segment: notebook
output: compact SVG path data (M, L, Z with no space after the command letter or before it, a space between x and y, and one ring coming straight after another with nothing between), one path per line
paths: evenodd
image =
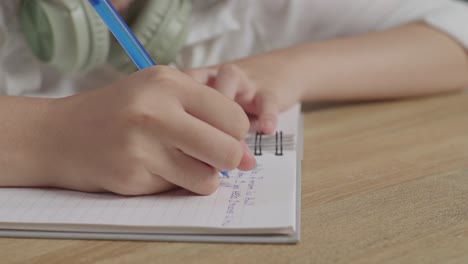
M300 161L302 157L302 124L299 104L279 116L278 132L273 135L250 134L245 141L256 155L257 168L248 172L230 171L228 176L222 176L220 186L214 194L207 196L201 196L182 189L175 190L161 194L135 197L128 197L105 193L85 193L67 190L32 188L0 188L0 236L9 237L139 240L269 243L294 243L299 241L300 227Z

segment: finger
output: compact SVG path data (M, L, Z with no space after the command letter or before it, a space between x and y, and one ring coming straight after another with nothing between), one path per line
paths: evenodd
M174 134L172 145L179 149L188 155L198 160L200 160L212 166L221 170L231 170L235 168L239 165L244 154L240 141L217 129L204 122L187 114L178 119L180 120L172 131Z
M233 99L241 105L250 103L253 99L255 94L255 89L254 84L248 77L243 70L234 64L227 64L217 68L212 68L194 69L183 71L187 74L199 82L214 88L222 93L231 99Z
M247 76L244 71L237 66L233 64L225 64L219 69L216 81L215 88L229 98L234 100L241 105L249 104L253 100L255 93L255 89L254 84Z
M217 190L219 183L219 173L215 168L193 158L178 150L174 150L171 155L170 160L166 165L165 172L161 175L164 175L166 180L195 193L203 195L209 195Z
M184 73L185 73L200 83L211 87L214 87L217 74L218 70L217 68L201 68L199 69L195 69L185 70Z
M177 187L174 183L170 183L172 182L166 180L162 177L157 175L152 174L148 172L148 176L146 182L142 182L141 187L140 193L137 195L142 195L158 193L164 192L173 189Z
M242 108L236 103L212 89L207 89L202 87L193 92L191 96L186 96L183 100L183 105L186 112L200 120L205 122L231 136L239 140L244 139L248 130L250 125L246 114Z
M273 134L276 129L278 121L278 116L279 110L275 98L270 94L259 94L256 99L256 106L257 110L258 120L260 131L266 134Z
M124 176L117 180L109 181L104 184L106 190L124 195L144 195L158 193L167 191L177 187L177 186L161 177L153 174L142 167L138 172L134 172L130 174Z
M111 0L111 2L116 10L120 12L123 11L129 7L129 5L135 0Z
M244 79L240 70L235 65L229 64L221 66L219 70L216 78L215 89L217 90L229 98L234 100L236 96L239 92L243 85Z
M254 169L256 166L256 162L255 158L248 147L245 142L242 142L242 148L244 152L244 154L238 167L238 169L244 171L248 171Z

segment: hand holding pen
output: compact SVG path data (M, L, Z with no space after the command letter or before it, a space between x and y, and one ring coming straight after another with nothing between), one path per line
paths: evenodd
M127 35L119 41L127 44L127 49L141 68L148 68L130 76L107 88L88 94L78 95L66 101L80 101L80 115L73 120L78 124L101 124L99 130L92 126L83 126L79 129L71 129L71 131L80 131L80 135L89 138L102 138L89 144L100 151L80 156L84 163L95 163L99 169L90 173L79 173L82 179L86 174L101 178L99 186L77 187L73 189L94 190L103 189L124 194L142 194L163 191L177 185L201 194L208 194L216 190L219 179L216 168L223 170L231 170L237 167L244 170L252 169L255 165L255 160L241 141L246 135L249 125L246 115L238 105L212 89L199 84L185 74L165 66L150 67L155 64L142 47L133 36L120 17L114 17L114 24L128 30ZM116 15L109 2L105 0L92 2L104 5ZM85 146L80 144L75 147L77 151ZM71 105L62 104L65 109Z

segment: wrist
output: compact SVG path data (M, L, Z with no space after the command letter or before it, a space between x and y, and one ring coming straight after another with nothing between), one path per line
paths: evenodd
M46 126L49 122L47 121L53 99L5 96L0 98L0 120L2 124L0 128L0 144L2 148L0 151L0 171L2 171L0 178L0 186L45 186L49 185L49 177L51 177L53 168L53 162L45 155L44 148L44 143L49 136L47 132Z
M290 48L286 49L277 50L250 57L233 62L243 70L247 76L259 89L274 90L280 94L286 91L286 97L296 100L301 100L306 92L306 87L310 77L310 71L304 70L302 67L303 64L301 56L302 54L298 54L295 48Z

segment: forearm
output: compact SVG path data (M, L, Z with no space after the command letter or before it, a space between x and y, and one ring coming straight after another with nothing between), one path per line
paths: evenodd
M393 29L388 31L347 38L337 39L320 43L314 43L273 52L268 56L289 65L285 70L291 78L291 82L296 89L303 89L302 101L329 101L385 99L421 95L460 89L468 86L468 62L466 52L458 43L448 36L422 23L417 23ZM268 64L274 61L262 60Z
M465 51L454 40L422 23L418 23L397 28L389 31L333 41L301 47L306 52L310 51L310 57L303 61L304 76L311 76L303 97L303 101L367 100L372 99L385 99L421 95L448 91L462 88L468 85L468 62Z
M46 138L44 126L46 125L44 121L47 116L48 106L51 99L30 98L24 97L0 96L0 186L38 186L43 185L47 173L46 169L51 164L44 164L44 157L46 154L42 152L41 148L44 142L41 142L40 138Z

